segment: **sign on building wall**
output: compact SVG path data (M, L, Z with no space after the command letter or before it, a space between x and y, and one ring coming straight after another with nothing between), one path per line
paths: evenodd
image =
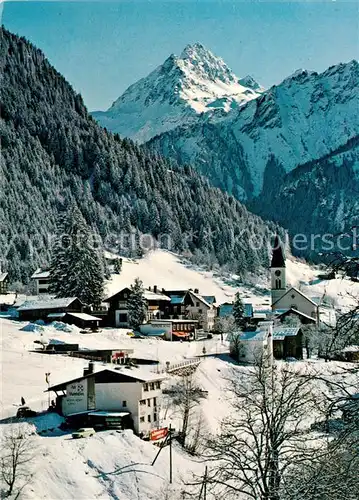
M69 414L88 410L88 381L89 380L85 379L78 382L75 382L67 385L66 392L66 397L63 402L63 411L65 414Z

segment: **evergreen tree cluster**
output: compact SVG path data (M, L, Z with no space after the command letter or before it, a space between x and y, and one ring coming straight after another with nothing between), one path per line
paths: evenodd
M25 39L14 35L2 28L0 32L0 69L2 77L1 118L0 128L2 151L0 162L0 221L1 225L0 250L4 268L10 273L11 280L25 283L36 267L49 264L50 249L57 216L66 206L76 204L87 223L96 228L101 238L111 250L130 256L141 256L140 239L142 234L149 234L176 252L183 252L200 264L225 266L242 274L268 265L268 249L271 233L284 233L277 226L251 214L243 205L230 196L210 186L209 182L188 166L183 168L129 141L102 129L90 116L81 97L50 64L42 53ZM124 244L118 237L122 233L133 236L135 246Z
M74 206L60 216L55 239L51 253L50 282L49 291L59 297L78 297L84 304L99 306L103 298L104 288L104 270L102 250L96 247L96 240L78 208Z

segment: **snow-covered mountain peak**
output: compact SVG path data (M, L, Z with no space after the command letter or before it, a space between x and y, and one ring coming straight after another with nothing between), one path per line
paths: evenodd
M104 126L115 132L142 142L147 141L152 137L195 119L201 113L215 113L217 109L222 113L238 107L259 96L263 91L262 87L249 77L240 80L220 57L216 56L199 42L185 46L180 56L170 55L162 65L158 67L147 76L129 87L113 104L106 112L98 112L94 113L95 118Z

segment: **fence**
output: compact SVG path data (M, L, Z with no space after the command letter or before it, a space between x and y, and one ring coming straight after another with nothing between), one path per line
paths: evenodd
M168 362L164 365L159 365L157 371L160 373L171 373L182 370L182 369L187 368L192 368L190 367L197 368L201 361L201 358L197 357L193 358L192 358L184 360L180 362L174 363L170 363Z

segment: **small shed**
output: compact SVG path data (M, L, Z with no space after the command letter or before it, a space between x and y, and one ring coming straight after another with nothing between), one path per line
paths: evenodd
M73 324L83 329L87 328L94 329L98 329L101 319L101 318L85 313L81 312L70 312L65 314L63 321L69 324Z
M275 327L273 330L273 356L277 359L284 359L288 358L303 359L303 335L301 329L298 327Z

